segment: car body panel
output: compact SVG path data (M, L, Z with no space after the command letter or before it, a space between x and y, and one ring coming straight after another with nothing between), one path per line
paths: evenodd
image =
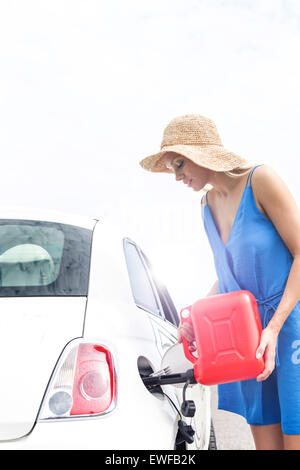
M115 344L125 341L119 366L120 378L124 377L124 384L131 376L132 384L132 390L140 389L140 395L146 402L151 394L144 386L138 374L137 365L138 358L142 356L147 359L153 370L157 372L161 367L162 357L168 348L177 342L177 327L159 316L152 314L138 307L134 304L125 263L120 263L120 259L124 258L123 247L120 241L122 237L115 229L111 229L108 224L98 223L94 230L92 256L87 314L85 323L84 336L89 337L95 331L101 330L103 334L116 339ZM201 430L196 435L194 444L188 447L200 449L207 448L209 439L210 421L210 389L198 384L188 388L187 395L188 399L194 399L197 404L197 410L194 418L182 418L187 422L196 425ZM179 407L182 402L182 389L172 386L161 387ZM141 427L145 423L143 407L140 414L136 413L134 418L141 419ZM151 412L151 422L147 422L147 426L154 427L158 425ZM112 304L111 299L114 295L113 285L117 287L118 297ZM159 423L165 419L162 411ZM162 437L162 433L158 428L156 432ZM168 433L172 433L172 423ZM122 379L119 387L122 388ZM127 374L123 375L125 369ZM161 396L159 406L161 407Z
M43 396L57 360L65 346L71 339L82 336L83 321L86 303L86 297L11 297L9 298L0 298L0 347L1 369L0 406L0 440L13 439L21 437L29 433L33 427L36 420Z

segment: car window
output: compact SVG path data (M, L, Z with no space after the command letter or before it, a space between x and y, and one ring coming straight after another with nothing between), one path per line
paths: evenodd
M65 224L25 220L2 220L0 222L0 296L63 295L61 296L87 295L92 231L87 229Z
M166 288L159 280L155 278L151 264L148 258L138 246L131 240L126 237L123 241L124 246L124 250L132 291L135 302L138 306L152 313L161 317L176 326L179 324L178 314L170 296Z
M162 312L159 306L159 302L157 296L154 291L150 277L144 262L135 243L126 238L123 241L124 252L133 296L137 306L149 312L162 317Z
M166 319L175 326L179 326L180 321L178 315L177 310L167 289L165 285L155 275L153 271L152 266L149 260L142 250L141 251L143 256L146 264L152 277L153 283L159 296L161 305Z

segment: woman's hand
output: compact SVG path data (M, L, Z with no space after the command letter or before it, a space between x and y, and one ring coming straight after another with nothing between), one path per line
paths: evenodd
M194 330L192 325L188 322L184 322L184 323L179 325L178 332L178 343L182 343L183 336L189 343L193 343L195 339ZM196 351L196 347L192 344L189 345L189 350L192 352Z
M261 374L257 376L257 381L262 381L267 379L275 368L275 359L276 345L278 333L269 326L267 326L262 332L261 338L260 340L260 344L256 352L256 357L259 358L264 356L265 368Z

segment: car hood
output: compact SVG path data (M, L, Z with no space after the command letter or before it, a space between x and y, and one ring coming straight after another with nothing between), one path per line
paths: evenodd
M0 399L0 440L7 440L19 438L29 433L34 427L42 400L55 365L63 349L69 341L82 335L86 303L86 297L23 297L21 298L0 298L0 366L1 376Z

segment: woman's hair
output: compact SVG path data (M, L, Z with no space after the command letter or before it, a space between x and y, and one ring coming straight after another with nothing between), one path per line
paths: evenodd
M239 166L231 170L222 172L223 173L228 176L233 178L237 178L242 176L248 173L251 169L253 165L250 163L246 163L246 164ZM208 184L204 186L205 187L201 190L205 193L213 189L213 186L209 184Z

